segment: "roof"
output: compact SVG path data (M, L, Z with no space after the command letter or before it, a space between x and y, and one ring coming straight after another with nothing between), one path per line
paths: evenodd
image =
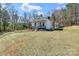
M46 22L46 19L34 19L32 22L34 23L41 22Z

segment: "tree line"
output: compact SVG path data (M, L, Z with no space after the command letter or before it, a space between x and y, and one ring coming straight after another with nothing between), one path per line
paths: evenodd
M54 23L55 21L60 22L65 26L67 26L78 25L78 21L79 13L79 4L75 3L68 3L70 4L66 4L66 8L64 10L63 8L59 10L55 10L53 14L52 15Z
M18 11L16 10L15 10L14 6L11 6L14 4L10 4L6 3L4 4L0 3L0 32L3 31L9 31L20 30L27 29L31 29L31 24L29 20L29 19L33 18L34 19L44 17L42 16L43 15L39 16L36 14L34 13L36 12L32 12L32 16L31 14L28 15L25 11L23 15L23 16L18 15ZM68 26L77 25L78 23L79 9L79 4L75 3L68 3L70 4L66 4L66 8L64 10L63 8L61 9L56 10L53 12L52 12L51 16L48 16L48 19L49 17L52 22L53 20L53 27L54 25L55 20L56 21L63 24L64 26Z

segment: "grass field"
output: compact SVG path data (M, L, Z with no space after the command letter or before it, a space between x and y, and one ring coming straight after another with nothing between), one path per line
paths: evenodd
M36 31L38 32L32 31L28 31L24 30L22 31L8 32L0 35L0 55L18 55L16 56L22 55L26 56L30 55L35 56L39 55L40 56L45 56L56 55L54 56L61 55L65 55L63 56L68 55L68 56L71 55L77 55L75 56L79 55L79 28L78 28L79 26L73 26L71 27L67 27L63 29L65 30L61 31Z

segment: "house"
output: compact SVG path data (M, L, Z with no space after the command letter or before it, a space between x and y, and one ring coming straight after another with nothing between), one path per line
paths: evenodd
M37 29L37 30L41 29L46 30L52 30L53 26L52 27L52 22L48 19L42 18L40 19L33 19L35 20L31 21L32 27L33 30Z
M34 19L31 21L32 29L35 30L43 29L44 30L53 30L57 29L58 30L62 30L63 25L62 27L63 24L61 22L57 21L53 21L53 19L49 18L37 18L39 19Z

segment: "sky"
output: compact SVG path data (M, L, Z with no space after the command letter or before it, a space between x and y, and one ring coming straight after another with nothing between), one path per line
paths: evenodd
M65 5L67 4L62 3L64 4L60 3L17 3L13 4L14 7L19 13L21 16L24 12L28 13L35 12L36 10L37 14L41 15L39 14L47 14L52 12L57 9L65 8Z

